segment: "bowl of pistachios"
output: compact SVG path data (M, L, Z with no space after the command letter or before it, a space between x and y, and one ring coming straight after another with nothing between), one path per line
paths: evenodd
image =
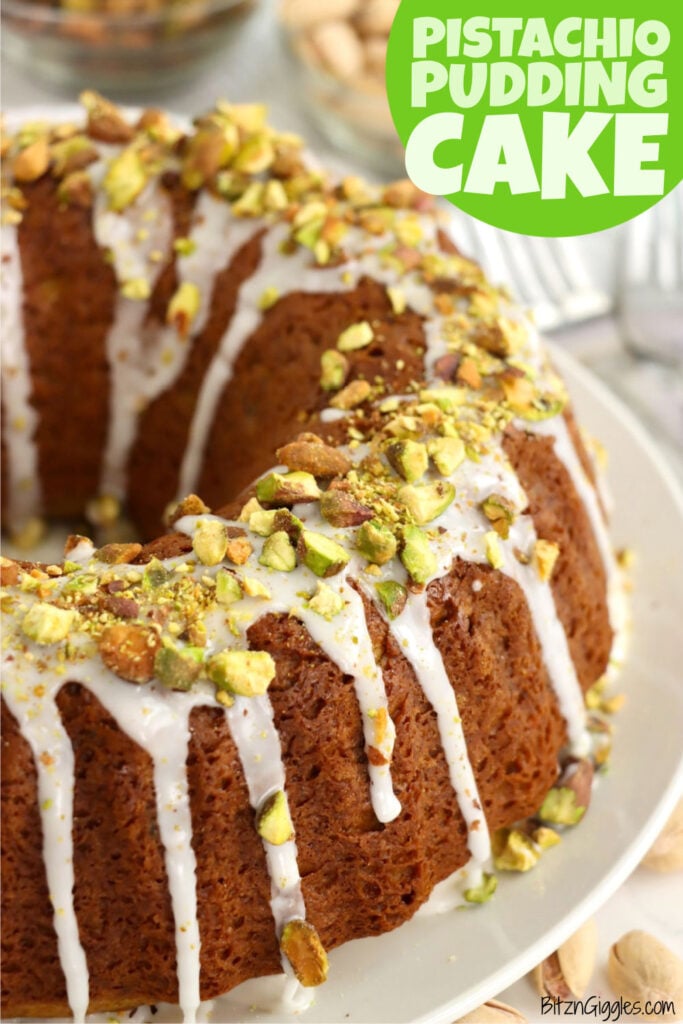
M403 150L394 128L386 96L385 67L388 37L400 0L280 0L278 12L303 97L317 126L333 145L355 154L362 152L364 163L382 173L394 174L402 167Z
M204 64L219 56L229 34L234 32L253 7L257 0L2 0L3 54L11 60L25 66L52 83L71 88L92 87L113 95L149 93L190 77Z

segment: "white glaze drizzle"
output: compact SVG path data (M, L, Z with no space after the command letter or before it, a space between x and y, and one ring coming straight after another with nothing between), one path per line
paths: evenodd
M110 403L107 441L102 460L100 492L120 498L125 496L125 458L134 440L137 419L141 410L141 383L148 371L146 346L143 340L143 327L148 311L147 300L128 298L119 291L116 300L113 320L106 338L106 350L110 373ZM98 245L110 253L117 282L120 286L132 281L145 282L151 294L161 272L172 238L172 214L167 196L156 180L147 185L138 198L121 213L109 210L107 196L103 189L96 190L93 208L93 230ZM156 349L154 353L158 365L163 363ZM156 252L161 257L153 261L149 257Z
M110 673L95 673L85 684L112 716L121 730L144 749L152 759L159 834L164 850L166 871L175 926L178 996L185 1024L195 1024L200 998L200 939L197 912L196 860L192 844L192 824L186 767L189 738L189 716L192 708L206 703L206 696L199 693L184 694L163 692L154 684L144 688L137 688L113 679Z
M8 522L14 528L19 528L30 518L41 513L41 490L37 446L34 438L39 417L31 404L32 382L23 326L23 281L16 225L2 224L0 238L2 260L0 267L0 317L2 321L2 355L1 366L3 390L3 430L7 455Z
M279 736L275 728L272 706L268 696L251 698L236 697L233 706L224 710L243 770L252 808L257 811L268 797L279 790L283 792L287 802L285 771L282 760ZM305 919L306 913L298 866L296 842L294 838L280 845L274 845L262 840L271 884L270 904L278 938L287 922L295 918ZM282 956L283 969L291 973L288 961Z
M480 800L457 705L454 687L446 672L442 657L432 637L430 616L426 592L411 595L403 612L391 625L392 631L404 655L412 666L418 681L436 714L442 746L448 766L450 779L468 830L467 843L473 859L484 862L490 855L490 838L483 807Z
M64 680L55 678L52 672L41 673L37 666L27 665L26 672L10 671L5 664L3 694L24 738L31 746L37 774L38 790L37 796L43 836L43 857L60 960L66 984L67 998L76 1022L84 1021L89 1002L89 973L85 953L80 941L73 896L75 882L73 858L73 837L74 756L70 739L63 725L55 702L58 690Z
M555 454L564 466L586 511L601 558L606 578L609 619L614 635L610 661L618 665L623 662L627 646L629 613L623 579L614 555L597 491L586 474L579 458L567 424L562 415L547 420L524 425L530 432L553 438Z

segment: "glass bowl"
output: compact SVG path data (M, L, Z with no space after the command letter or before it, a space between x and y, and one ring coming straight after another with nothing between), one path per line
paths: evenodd
M198 68L219 54L226 40L252 8L256 0L62 0L68 7L32 0L2 0L3 49L6 56L55 83L65 86L94 88L115 95L154 91L190 77Z
M330 143L383 176L405 175L404 150L393 124L387 98L383 72L368 73L364 69L357 74L341 77L331 72L312 47L307 34L283 24L282 29L301 96L316 127Z

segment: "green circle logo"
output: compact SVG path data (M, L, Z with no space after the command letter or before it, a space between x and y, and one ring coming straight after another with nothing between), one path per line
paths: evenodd
M402 0L392 28L387 57L387 92L396 129L406 148L407 175L424 191L443 196L466 213L498 227L526 234L564 236L595 232L624 222L654 205L683 179L683 4L678 0L655 0L651 6L624 0L600 17L583 2L551 4L519 4L506 0L453 4L452 0Z

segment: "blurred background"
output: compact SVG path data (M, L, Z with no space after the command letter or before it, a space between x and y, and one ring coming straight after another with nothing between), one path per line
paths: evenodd
M5 110L75 101L83 88L94 88L130 105L158 105L189 117L209 107L220 97L236 102L265 102L277 127L303 134L323 162L340 171L387 178L403 177L402 151L389 116L384 87L386 41L399 0L2 0L2 103ZM498 231L452 210L453 232L459 246L480 260L494 280L507 283L518 298L533 309L543 331L602 378L630 406L654 439L673 473L683 480L683 188L634 221L616 229L576 239L533 239ZM651 931L683 954L683 872L667 877L641 867L597 915L602 952L625 930L636 927ZM534 1020L539 1018L539 1000L526 980L500 996ZM594 980L593 992L610 998L604 970Z

